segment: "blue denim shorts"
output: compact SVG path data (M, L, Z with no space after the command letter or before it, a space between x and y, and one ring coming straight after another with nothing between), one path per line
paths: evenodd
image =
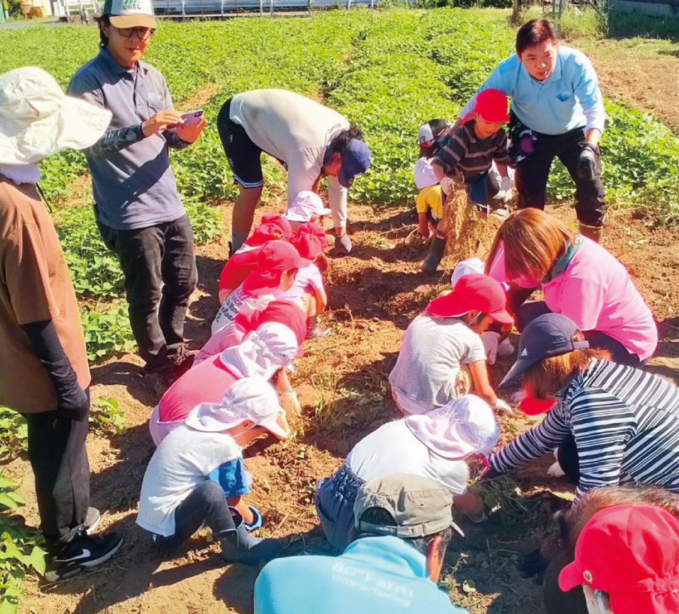
M359 488L364 484L364 480L355 475L345 463L332 477L323 479L318 483L315 500L317 510L326 538L336 548L344 550L351 542L354 525L354 516L353 509Z
M251 490L243 459L239 458L228 462L221 465L211 472L207 477L210 480L218 483L222 488L226 497L231 498L243 496L250 493Z

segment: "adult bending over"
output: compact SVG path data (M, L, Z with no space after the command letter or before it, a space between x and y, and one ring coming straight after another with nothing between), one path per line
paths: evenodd
M192 228L179 195L170 162L169 149L183 150L199 138L206 124L204 120L194 125L183 125L181 114L175 111L165 79L160 71L141 61L157 28L151 0L140 0L139 4L108 0L99 21L101 43L98 56L77 71L69 87L69 92L112 112L113 117L109 131L85 154L92 174L97 223L104 243L118 257L124 275L131 328L148 372L161 390L170 385L191 362L184 345L184 322L189 299L197 282Z
M657 344L657 328L652 314L624 266L605 249L587 238L573 232L553 217L541 211L530 209L515 213L505 221L498 232L488 260L487 273L500 282L511 282L508 301L509 311L515 311L517 328L522 331L536 316L550 312L559 313L571 319L584 334L592 348L608 349L617 363L637 364L651 358ZM544 294L544 301L521 304L538 287Z
M576 210L581 232L595 241L599 240L605 212L604 189L601 179L599 144L604 128L605 113L597 75L590 61L582 52L562 45L556 26L547 19L529 21L518 30L516 42L516 53L501 63L480 88L479 92L490 88L499 90L512 97L510 131L517 166L515 178L520 208L533 207L544 210L548 177L553 160L557 156L568 170L576 185ZM466 117L475 107L477 93L461 112L461 118Z
M577 498L596 487L632 484L660 486L679 494L679 389L664 379L636 368L611 362L608 352L592 349L574 323L563 315L547 314L537 318L527 326L520 339L519 357L500 386L522 381L526 392L538 401L557 401L541 423L521 435L489 458L490 476L498 475L520 465L534 460L558 447L557 459L565 474L577 485Z
M286 165L288 172L288 203L292 203L299 192L307 190L318 192L322 176L329 176L329 202L339 251L349 254L352 244L346 233L347 211L347 192L356 176L366 172L370 166L371 154L360 130L339 113L299 94L279 89L265 89L241 93L228 100L223 106L218 117L218 127L221 140L240 192L232 212L232 253L238 250L248 237L253 220L255 208L261 196L263 185L261 153L267 153Z

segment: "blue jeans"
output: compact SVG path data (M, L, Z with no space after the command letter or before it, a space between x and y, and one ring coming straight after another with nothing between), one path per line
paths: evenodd
M343 551L351 542L354 525L354 516L353 509L359 488L363 485L364 481L355 475L345 463L332 477L323 479L318 483L315 500L318 515L321 521L322 527L327 539L334 547Z

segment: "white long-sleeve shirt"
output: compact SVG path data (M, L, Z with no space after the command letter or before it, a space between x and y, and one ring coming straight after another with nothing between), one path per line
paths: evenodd
M242 93L233 97L230 108L230 119L235 123L242 126L249 137L259 148L286 164L288 172L288 202L292 202L299 192L311 190L321 174L326 150L335 137L350 126L349 121L338 112L301 95L284 90L274 89L264 89ZM329 201L334 227L345 227L347 219L347 189L341 186L337 178L330 176L328 180Z

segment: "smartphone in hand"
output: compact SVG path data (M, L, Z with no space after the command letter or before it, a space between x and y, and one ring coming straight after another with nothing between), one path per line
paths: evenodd
M182 119L184 123L182 125L188 126L198 124L201 120L203 118L204 112L201 108L200 110L196 110L185 113L182 114Z

